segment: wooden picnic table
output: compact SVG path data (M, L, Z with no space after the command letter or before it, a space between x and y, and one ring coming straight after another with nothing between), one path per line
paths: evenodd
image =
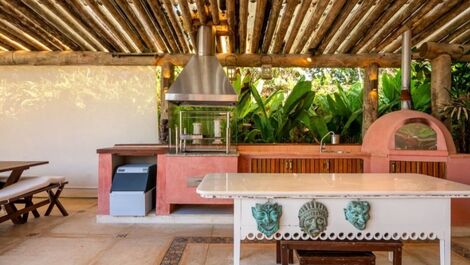
M26 170L33 166L44 165L42 164L47 164L50 162L46 161L0 161L0 172L4 172L11 171L11 172L4 186L5 187L17 182L20 178L24 170Z

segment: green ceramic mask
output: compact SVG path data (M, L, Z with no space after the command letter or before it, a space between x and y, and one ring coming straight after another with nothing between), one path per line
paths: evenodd
M350 222L354 227L360 230L364 230L366 227L367 223L370 218L369 212L370 208L370 204L366 201L350 201L344 211L346 220Z
M260 232L269 237L275 233L279 230L279 221L282 214L282 207L276 203L266 202L268 203L260 204L257 203L255 207L252 207L252 214L255 219L257 223L257 228Z
M299 225L302 231L314 237L318 236L322 231L326 230L328 218L328 211L325 205L314 200L306 203L300 208L298 215L299 221Z

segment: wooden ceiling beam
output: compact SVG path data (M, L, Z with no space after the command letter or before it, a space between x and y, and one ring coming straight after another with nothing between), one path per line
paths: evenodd
M125 48L131 52L136 52L143 51L143 46L140 42L140 47L130 36L128 31L127 24L122 21L122 17L116 12L109 0L81 0L86 4L97 19L95 19L96 23L100 25L103 31L107 32L107 35L110 35L113 41L117 45L122 49ZM111 15L114 19L111 19L104 13L106 12Z
M348 0L350 1L342 0L336 0L330 10L311 42L310 41L309 50L312 52L317 50L321 42L329 36L324 35L329 33L329 31L333 32L331 38L339 27L341 22L340 20L344 20L350 12L355 5L354 0ZM344 6L348 1L348 5ZM328 39L324 41L329 42Z
M45 12L37 2L25 0L21 0L23 4L27 6L40 17L44 20L46 20L59 30L62 34L67 36L72 39L79 46L81 50L85 51L90 49L95 50L95 47L90 43L89 43L84 39L72 34L73 29L68 29L63 25L68 23L63 22L60 18L54 15L50 15L49 13Z
M244 54L242 53L246 53L246 46L247 30L248 10L248 1L250 0L239 0L239 24L238 22L239 28L239 45L240 49L239 53Z
M453 44L469 44L470 40L470 30L467 30L462 34L457 37L450 42ZM470 56L469 57L470 59Z
M0 19L1 19L5 20L3 21L9 23L16 28L16 30L28 35L32 38L46 47L50 50L53 51L58 51L62 50L62 46L58 45L50 40L41 35L38 31L31 30L30 23L27 23L30 21L24 20L20 20L15 17L10 15L10 13L0 13Z
M112 37L109 33L102 29L101 25L98 24L93 16L87 11L83 5L79 1L81 0L66 0L65 3L61 1L57 1L57 3L62 5L63 7L68 9L76 17L80 18L84 24L88 25L88 27L93 29L92 31L96 33L99 37L102 43L107 43L106 48L110 51L122 51L119 45L113 41L112 42Z
M460 14L470 7L470 2L468 1L464 1L464 2L458 5L457 5L451 10L443 14L438 18L423 31L417 34L413 35L412 36L412 46L417 44L421 42L427 38L429 36L441 28Z
M97 51L113 51L110 50L112 46L107 42L101 40L101 39L95 32L95 31L84 22L79 14L74 15L70 10L68 5L66 5L63 1L49 0L43 0L39 2L40 6L55 14L58 18L82 38L89 44L93 46Z
M356 26L366 14L373 6L375 4L375 0L366 0L358 3L359 6L350 14L349 20L345 21L344 27L339 29L340 31L334 36L336 37L333 42L329 41L324 48L321 43L319 50L323 53L330 54L334 54L338 48L345 40L347 36L351 34L353 30ZM382 1L382 5L386 3L386 1Z
M446 25L440 29L437 33L432 34L432 37L426 40L430 42L439 41L444 38L448 36L458 29L461 25L463 25L469 21L470 21L470 9L468 9L458 15L452 20L450 24Z
M251 53L257 53L258 51L260 41L261 37L261 33L263 26L264 19L266 8L267 0L257 0L255 18L253 28L253 32L251 46Z
M170 63L177 66L183 66L188 62L192 55L188 54L157 54L145 56L141 54L137 54L133 56L100 52L2 52L0 55L0 65L142 65L155 66ZM241 67L260 67L263 63L263 57L270 56L272 59L272 67L303 67L307 68L318 67L336 68L365 67L375 63L382 67L400 67L401 61L401 54L358 54L354 55L348 54L323 55L311 56L307 54L299 55L236 54L217 54L218 59L222 65L235 65ZM417 59L416 54L412 58Z
M437 6L429 13L421 19L416 22L411 28L412 32L412 46L418 42L413 42L413 39L416 39L416 36L422 32L428 27L432 24L436 22L440 17L444 15L458 5L462 0L449 0L445 2L443 2L438 6ZM392 41L390 45L385 48L385 51L397 51L401 46L400 36L397 39Z
M210 9L212 20L213 25L216 25L220 24L219 14L218 1L219 0L209 0L210 5Z
M132 13L136 15L137 19L141 24L148 35L152 41L156 42L158 47L163 51L167 51L170 53L176 53L179 49L175 46L174 39L172 43L165 37L160 26L156 20L152 16L151 11L148 10L145 5L147 0L127 0L128 6L131 7ZM132 11L132 5L136 9ZM171 38L171 35L168 37Z
M272 54L276 54L280 53L283 47L284 41L284 39L287 33L290 24L291 24L292 20L296 7L300 4L300 0L287 0L287 1L284 12L282 16L280 24L275 37L275 41L273 45ZM338 0L341 1L346 1L344 0Z
M283 0L273 0L272 2L272 6L270 10L268 22L261 49L262 53L267 53L271 44L276 27L279 16L281 9Z
M327 46L338 32L338 31L348 17L349 16L359 0L350 0L346 2L346 5L342 7L340 12L339 14L334 21L332 26L328 28L327 33L326 31L326 36L322 38L317 41L315 46L312 46L316 43L312 43L309 48L316 50L317 55L318 54L323 54L324 51Z
M400 27L400 25L405 23L407 19L409 19L415 13L420 11L416 11L421 7L426 6L426 0L416 0L411 2L410 2L408 6L404 7L405 9L400 12L397 16L395 16L388 21L378 33L373 36L371 40L359 51L364 52L372 52L370 51L376 52L377 45L382 41L395 29Z
M309 9L312 3L312 0L303 0L301 5L299 11L296 16L293 23L290 34L284 46L284 53L288 54L290 51L296 38L298 37L298 33L304 20L305 16Z
M173 33L167 23L167 18L166 18L162 8L161 4L154 0L149 0L151 1L147 1L153 14L155 17L159 25L173 52L177 53L177 52L181 53L183 52L183 48L179 46L179 45L176 40L176 36L173 35Z
M1 5L4 10L9 13L15 16L17 20L24 22L29 21L27 23L31 30L38 32L38 34L41 34L61 48L61 50L79 50L80 48L78 44L73 40L55 28L55 26L48 21L42 18L33 11L27 6L18 0L1 0Z
M389 0L379 1L372 0L371 2L367 2L367 5L364 5L364 8L360 9L355 16L355 20L343 30L341 36L337 39L337 43L332 46L327 53L333 53L337 51L340 53L346 53L364 36L371 25L375 23L375 22L383 12L383 10L392 4L393 0ZM367 16L363 22L359 24L363 16L367 14L370 5L375 5L370 7L372 10Z
M314 31L323 13L327 7L329 2L330 1L318 1L315 8L314 13L300 39L297 44L297 45L294 50L294 54L298 54L303 50Z
M124 16L129 20L131 25L135 28L142 39L145 46L146 46L146 50L143 52L156 52L160 49L165 50L165 46L161 43L156 43L150 35L152 33L146 31L145 26L139 19L137 15L135 14L126 0L114 0L123 13Z
M197 38L196 31L194 30L191 13L188 4L189 3L185 0L176 0L178 1L178 5L180 10L184 28L190 39L192 43L194 51L195 50L197 49Z
M233 53L240 49L239 48L237 44L236 37L236 28L237 28L235 16L236 11L236 7L235 0L226 0L227 8L227 22L229 33L229 37L228 52Z
M442 38L441 42L446 43L451 43L451 41L455 39L462 34L468 30L470 30L470 21L460 27L450 34L443 39Z
M203 0L195 0L196 6L197 7L197 11L201 25L206 25L207 19L207 14L206 10L205 1Z
M176 17L170 0L163 0L163 7L166 13L166 14L170 21L172 27L176 35L179 42L179 45L184 53L189 53L189 48L183 33L183 31Z
M389 21L391 17L397 13L400 9L409 0L397 0L387 8L385 9L379 19L372 25L368 26L368 29L366 35L357 43L355 45L350 52L352 53L356 53L366 44L367 44L380 29L384 27L385 24Z
M35 51L39 50L39 51L43 50L40 46L39 49L29 41L25 41L24 39L18 37L17 35L6 30L6 26L5 28L0 21L0 34L4 36L0 36L4 41L5 42L11 46L15 47L16 50L24 50L26 49L31 51Z
M382 39L380 43L375 50L377 51L381 51L392 42L401 36L406 30L414 28L414 25L422 19L435 7L443 0L432 0L430 1L425 1L425 3L416 13L412 15L412 17L399 27L397 27L384 39Z

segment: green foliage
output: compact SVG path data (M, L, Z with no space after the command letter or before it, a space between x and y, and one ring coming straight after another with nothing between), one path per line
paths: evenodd
M429 79L430 72L429 65L422 63L420 64L413 64L413 68L411 82L411 93L413 109L429 113L431 112L430 77ZM379 89L379 116L400 109L401 101L400 103L401 85L401 71L398 70L394 73L383 73L381 76L381 85Z
M315 101L318 106L317 113L322 116L328 131L333 131L338 134L340 134L343 142L352 143L360 142L361 138L362 114L362 104L363 92L362 83L356 81L349 90L345 90L341 85L337 84L337 92L330 94L317 96Z
M452 66L452 86L449 91L450 99L450 103L443 107L442 114L451 120L453 138L459 152L466 153L470 153L470 127L469 123L470 119L470 63L457 63Z

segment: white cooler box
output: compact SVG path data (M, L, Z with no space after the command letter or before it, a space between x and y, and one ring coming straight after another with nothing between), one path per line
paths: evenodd
M146 192L138 191L115 191L110 193L110 216L145 216L148 212L152 210L154 204L153 199L155 192L155 188L154 188Z

